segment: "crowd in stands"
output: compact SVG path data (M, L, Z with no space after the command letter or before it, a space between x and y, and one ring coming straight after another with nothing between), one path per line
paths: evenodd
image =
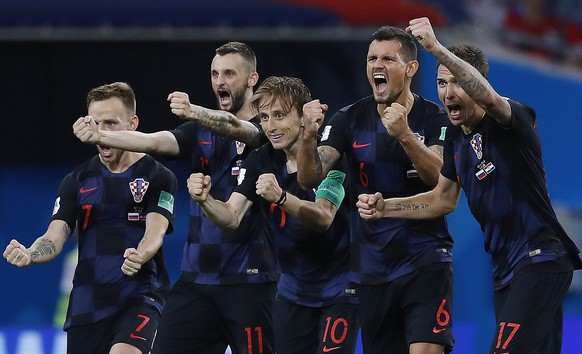
M556 63L582 69L582 1L578 0L466 0L462 3L470 15L470 20L479 24L489 26L498 36L501 42L505 47Z

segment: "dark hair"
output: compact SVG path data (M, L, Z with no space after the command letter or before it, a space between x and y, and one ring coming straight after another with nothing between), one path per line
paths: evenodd
M124 82L115 82L110 84L106 84L92 89L88 92L87 97L87 109L91 103L95 101L101 101L114 97L118 97L131 115L135 115L136 111L136 104L135 95L133 90L130 85Z
M413 36L409 33L399 28L390 26L383 26L374 32L371 37L372 41L386 41L395 40L399 42L402 47L401 51L406 61L411 61L417 59L417 49L416 42Z
M252 97L249 104L254 114L258 113L261 107L268 107L278 100L285 112L290 112L294 107L301 117L303 114L303 105L312 100L310 92L301 79L292 77L282 76L272 76L264 80Z
M476 68L483 77L487 79L489 66L488 61L484 54L482 50L475 46L468 44L463 43L461 44L456 44L449 47L448 46L448 50L461 59Z
M222 45L215 50L216 55L223 56L227 54L232 54L232 53L241 55L245 60L247 64L247 68L250 73L256 72L257 61L256 60L256 56L254 52L247 44L240 42L232 41L234 42L229 42Z

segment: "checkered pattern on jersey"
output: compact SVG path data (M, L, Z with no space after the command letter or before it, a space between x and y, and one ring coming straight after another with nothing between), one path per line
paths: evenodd
M173 229L174 213L158 205L162 191L175 195L177 184L175 175L147 154L123 173L111 173L96 156L82 165L64 178L58 191L59 207L52 219L64 220L73 229L77 224L79 256L74 278L65 328L96 322L116 313L132 303L149 303L161 312L170 283L162 248L142 268L135 276L124 275L120 269L124 260L123 255L125 250L130 247L137 248L144 234L146 213L156 212L166 217L170 221L169 232ZM148 183L147 191L142 189L142 200L137 203L129 185L137 179Z
M535 112L517 101L509 100L512 111L512 126L506 127L496 122L493 117L486 115L476 129L468 135L463 134L462 129L456 129L447 135L442 175L454 181L459 180L467 197L470 209L484 231L485 243L485 250L492 255L494 286L499 288L508 283L518 269L528 264L556 259L568 253L575 255L578 251L557 220L548 195L542 158L540 139L535 130Z
M257 215L256 206L248 212L237 229L231 231L219 229L207 218L197 203L190 200L189 231L183 254L180 279L184 281L209 285L271 282L276 280L276 262L274 245L268 229L248 215ZM182 157L188 158L192 163L192 172L201 172L212 177L211 194L217 199L227 201L237 183L238 174L242 161L250 149L242 144L213 134L189 121L172 132L178 141Z
M245 170L244 181L234 190L244 195L256 205L261 205L261 221L269 225L273 231L281 274L279 279L277 297L303 306L318 307L334 303L357 303L356 295L348 293L350 288L349 277L349 238L348 215L341 206L328 232L318 233L308 228L279 207L267 202L256 194L256 181L262 173L274 173L281 188L303 200L315 201L315 192L311 190L304 191L296 181L296 173L288 174L286 166L286 159L283 151L274 150L271 144L266 144L249 154L243 166Z
M384 197L404 197L430 190L419 178L410 159L398 141L389 135L381 122L373 96L369 96L353 104L343 108L333 116L324 130L321 145L330 146L345 155L351 180L352 198L351 202L355 204L358 194L381 192ZM352 212L351 224L354 249L359 249L359 264L353 265L360 273L360 279L352 279L363 284L379 284L395 279L429 263L451 261L450 251L453 243L444 218L425 220L411 220L387 218L363 223L355 207ZM411 129L426 146L443 145L444 137L444 129L450 125L445 111L433 103L415 95L414 104L408 116L408 123Z

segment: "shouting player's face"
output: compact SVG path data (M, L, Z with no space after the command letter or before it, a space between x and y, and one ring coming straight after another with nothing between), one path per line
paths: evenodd
M254 86L253 77L247 64L242 56L236 53L231 53L224 55L217 55L213 58L211 66L211 77L212 89L216 96L218 105L221 110L228 111L236 115L242 108L246 100L247 93L252 95L252 86Z
M453 125L458 126L463 125L471 130L480 120L484 113L483 109L477 105L477 103L470 98L451 73L445 66L439 65L437 69L437 89L439 98L448 114L449 118Z
M377 103L389 105L397 101L409 83L409 81L416 72L418 65L416 60L407 61L401 52L401 45L399 41L395 40L373 40L370 45L367 56L367 74L368 80L373 92L374 97Z
M107 99L99 101L93 101L88 108L88 115L92 116L101 131L135 130L137 127L137 116L132 115L123 104L119 98L112 97ZM105 164L119 162L124 150L115 149L102 145L98 145L97 147L102 162Z

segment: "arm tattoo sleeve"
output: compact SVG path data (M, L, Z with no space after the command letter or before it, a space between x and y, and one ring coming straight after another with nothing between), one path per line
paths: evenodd
M409 211L415 211L428 208L430 204L424 203L396 203L395 208L396 211L404 211L402 212Z
M198 112L198 118L203 126L207 127L209 130L217 132L229 132L230 124L234 124L239 123L230 118L230 117L227 113L214 111L202 110Z
M56 248L55 243L49 240L43 239L39 241L39 242L35 249L31 251L31 257L33 261L37 260L41 257L45 255L50 255L56 252Z

